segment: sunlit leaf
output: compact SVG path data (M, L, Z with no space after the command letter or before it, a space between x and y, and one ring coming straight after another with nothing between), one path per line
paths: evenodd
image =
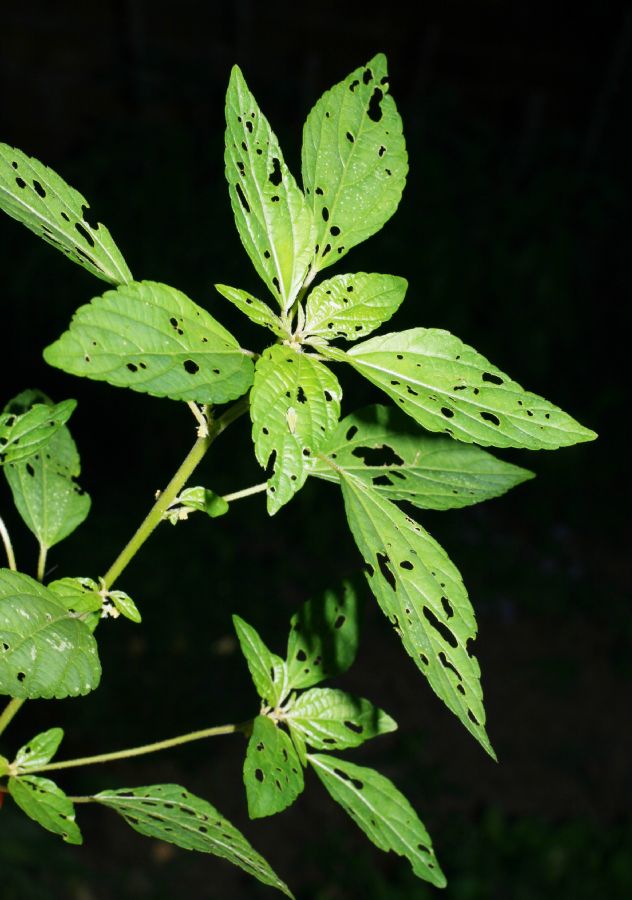
M38 402L24 410L21 403L17 404L19 410L12 411L12 402L8 405L0 416L0 465L23 462L41 452L68 420L76 407L76 400L67 400L57 404ZM23 394L14 400L19 401Z
M393 731L397 728L397 724L390 716L367 700L355 697L338 689L313 688L299 695L288 711L286 717L287 723L292 730L297 730L312 748L326 750L337 750L355 747L376 736Z
M289 337L288 330L283 328L280 320L267 305L246 291L221 284L214 284L215 288L221 295L227 299L256 324L269 328L276 336Z
M14 769L21 775L45 765L54 757L64 736L64 731L57 727L50 729L35 736L25 745L19 749L13 763Z
M269 717L260 715L255 718L252 733L248 744L243 773L250 818L258 818L273 815L290 806L302 791L304 786L302 767L289 735L275 724Z
M406 279L389 275L359 273L338 275L319 284L308 295L306 306L306 320L301 332L308 338L315 336L333 340L339 338L352 341L366 336L390 318L397 310L404 298L407 286Z
M266 706L277 707L287 695L289 687L286 664L276 655L270 652L255 629L237 615L232 615L233 622L242 652L246 659L251 676L257 692Z
M75 811L73 803L59 787L49 779L36 776L21 776L9 779L8 786L9 792L17 805L32 819L49 831L59 835L69 844L79 845L83 843L82 835L75 821Z

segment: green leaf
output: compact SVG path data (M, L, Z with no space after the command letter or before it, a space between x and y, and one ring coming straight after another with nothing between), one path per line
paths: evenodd
M132 278L129 268L106 228L101 224L92 225L88 203L80 193L71 187L51 169L20 151L5 144L0 144L0 208L77 263L99 278L115 284L130 282Z
M315 459L315 454L326 440L338 421L342 392L334 373L313 357L284 345L276 345L267 349L257 362L252 392L251 413L256 456L262 467L271 469L267 490L267 507L270 515L276 513L304 484Z
M347 517L355 540L367 566L367 578L380 606L399 634L406 650L429 681L433 689L491 756L495 756L485 730L485 715L480 684L480 669L471 649L477 630L474 613L459 573L445 552L423 528L407 516L395 505L354 477L343 475L341 482Z
M239 68L235 66L232 71L226 99L226 142L225 159L226 173L233 212L242 243L258 273L266 284L284 312L289 310L305 279L313 250L313 223L311 211L297 183L285 164L277 139L250 92Z
M339 338L356 340L367 335L389 319L396 312L404 298L408 283L404 278L388 275L359 273L335 276L317 285L308 296L306 306L306 321L302 331L307 338L315 336L333 340Z
M0 755L0 777L4 777L9 773L10 767L9 762L5 756Z
M341 594L328 589L321 597L307 601L292 618L287 650L287 668L290 687L294 689L307 688L328 678L341 674L351 666L357 653L359 633L359 604L354 590L350 582L344 582Z
M379 54L322 96L308 116L303 133L302 168L305 191L312 206L316 227L315 242L318 246L314 266L318 271L334 263L350 249L380 230L398 206L406 180L408 165L401 120L389 91L386 57Z
M390 716L365 699L355 697L340 690L332 689L313 688L300 695L289 709L286 718L287 724L302 735L308 745L317 749L342 749L355 747L376 736L396 730L397 724Z
M221 284L214 284L215 289L224 297L232 303L254 323L268 328L276 335L283 338L290 337L289 333L282 325L281 321L267 305L246 291Z
M35 776L22 776L9 779L8 786L9 792L17 805L32 819L49 831L62 836L64 841L70 844L79 845L83 843L82 835L75 821L75 811L73 803L59 787L51 780Z
M99 587L95 581L89 578L79 577L75 578L68 577L48 583L47 587L71 614L75 615L86 623L90 631L94 631L100 619L103 605L103 598L99 591Z
M179 291L159 283L144 281L130 284L108 292L77 310L67 331L43 352L48 363L72 374L103 381L160 397L203 403L221 403L237 398L246 392L252 383L253 367L251 359L230 334L204 310Z
M283 810L292 804L304 788L303 772L297 753L288 734L279 728L269 717L260 715L255 718L252 732L248 745L244 765L243 774L247 797L249 815L252 819L273 815Z
M228 512L229 506L228 502L218 495L209 489L202 487L193 487L184 489L177 500L185 507L206 513L211 518L219 517Z
M101 672L96 643L87 625L69 612L52 592L28 576L0 568L0 693L21 699L54 698L58 699L85 694L97 687Z
M520 447L528 449L552 449L594 439L595 433L583 427L567 414L544 399L524 390L474 350L445 330L416 328L407 331L376 337L352 348L346 355L347 360L358 371L399 403L404 411L429 431L442 431L461 441L499 447Z
M464 444L447 437L427 434L407 416L395 408L377 405L361 409L342 420L320 453L332 462L318 458L310 474L325 480L339 482L339 469L354 476L389 499L409 502L420 508L443 510L468 506L500 495L517 485L534 477L531 472L498 459L476 445Z
M288 676L285 662L276 655L270 652L255 629L236 614L232 618L242 652L245 658L257 692L265 705L274 708L281 704L289 692Z
M127 593L118 590L108 591L107 598L111 602L118 613L129 620L137 624L142 621L141 615L135 603Z
M132 828L143 835L174 844L184 849L211 854L223 858L236 865L263 883L279 889L288 897L293 896L287 886L281 881L268 864L252 847L240 832L208 802L191 794L180 786L172 784L150 786L102 792L94 796L94 800L114 810L121 815Z
M308 758L319 778L333 799L341 805L359 827L378 848L387 852L391 851L408 859L416 876L439 887L445 886L446 880L436 859L430 838L425 827L408 801L390 780L370 768L361 767L339 758L321 754L310 754Z
M0 416L0 465L23 462L41 452L68 420L76 407L76 400L67 400L57 404L36 403L22 413L11 411L13 400ZM19 401L23 394L14 400Z
M18 750L12 767L21 775L45 765L54 757L64 736L63 729L56 727L39 734Z

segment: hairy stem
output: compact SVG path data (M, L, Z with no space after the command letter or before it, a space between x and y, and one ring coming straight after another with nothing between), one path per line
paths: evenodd
M13 571L17 571L17 567L12 544L8 530L2 518L0 516L0 537L2 540L6 554L9 568Z
M267 482L263 482L245 489L225 495L221 498L227 502L231 502L240 499L265 491L267 487Z
M3 733L23 704L25 699L12 698L0 715L0 735Z

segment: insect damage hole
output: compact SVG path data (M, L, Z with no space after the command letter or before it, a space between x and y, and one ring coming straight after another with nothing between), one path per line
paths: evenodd
M272 161L273 167L272 171L269 176L270 183L277 187L279 186L282 180L282 174L281 169L280 162L278 158L274 157Z
M495 414L485 411L481 411L480 416L483 420L492 424L496 426L500 426L500 419Z
M245 212L249 214L250 212L250 207L243 191L240 184L238 182L235 186L236 191L241 204Z
M185 370L188 374L195 375L199 370L199 365L192 360L188 359L183 361L183 366Z
M382 90L376 86L371 96L367 112L368 117L374 122L379 122L382 117L382 113L381 102L384 96Z
M377 553L377 560L382 575L394 592L397 588L397 583L394 575L389 565L390 561L388 555L381 553Z
M502 378L498 376L488 372L484 372L482 375L482 380L489 383L496 385L501 385L504 383Z
M454 649L456 649L458 645L457 639L447 626L439 620L432 610L425 606L424 605L423 610L424 615L427 620L443 639L445 641Z

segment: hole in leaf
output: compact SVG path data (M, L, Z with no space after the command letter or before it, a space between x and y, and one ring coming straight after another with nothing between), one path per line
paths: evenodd
M329 219L329 211L327 207L323 207L321 213L322 211L322 218L326 223Z
M46 197L46 191L42 186L39 181L35 180L33 182L33 186L36 192L42 199Z
M402 560L404 561L400 562L400 567L403 569L410 571L414 569L414 567L413 563L408 560Z
M188 359L183 362L183 366L186 372L192 375L196 374L199 370L199 365L192 360Z
M432 610L425 606L423 606L423 612L425 617L432 626L448 644L454 648L458 647L458 641L454 635L446 625L439 620Z
M302 404L306 402L307 401L307 397L304 390L302 386L299 386L297 390L297 402Z
M242 206L246 213L250 214L250 207L248 203L244 193L239 182L235 186L238 197Z
M441 598L442 605L446 615L448 619L454 616L454 611L447 597L443 596Z
M346 138L350 143L354 143L355 139L352 133L348 131L345 136L346 136Z
M491 423L496 426L500 426L500 420L495 414L485 411L481 411L480 416L483 420Z
M282 180L282 174L281 169L280 162L278 158L274 157L272 161L273 167L272 171L269 176L269 180L274 186L278 186Z
M338 630L342 627L346 620L345 616L341 614L336 619L334 623L334 629Z
M356 734L362 734L364 730L363 726L357 723L347 720L345 720L343 724L349 730Z
M397 586L395 577L389 566L389 557L385 554L381 553L377 553L377 560L382 575L393 591L396 591Z
M260 783L264 781L264 774L262 770L258 768L256 769L255 770L255 777Z
M364 464L371 467L392 466L400 466L404 464L404 460L388 445L381 445L380 447L374 448L363 446L356 447L352 452L353 455L363 460ZM351 439L347 433L347 440Z
M503 385L503 379L498 376L491 373L485 372L482 375L482 380L496 385Z
M373 92L370 99L367 114L370 119L375 122L379 122L381 120L382 116L381 102L383 98L383 92L377 86Z
M364 71L362 80L365 85L368 85L373 78L373 74L371 69L369 68L368 68Z
M340 229L339 227L334 225L335 226L331 226L330 230L330 234L335 237L339 235L340 233Z
M75 223L75 228L81 236L92 249L95 245L94 239L92 237L86 229L80 222Z
M349 86L349 90L353 93L360 83L358 79L355 79Z

